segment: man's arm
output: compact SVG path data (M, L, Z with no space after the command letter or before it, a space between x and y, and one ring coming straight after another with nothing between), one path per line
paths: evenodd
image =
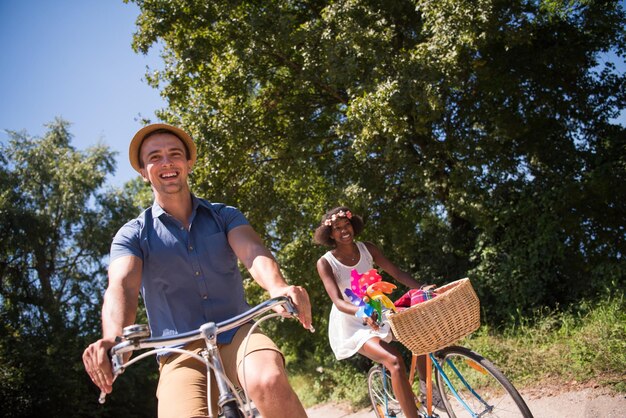
M133 324L136 317L141 280L142 268L142 262L138 257L132 256L126 256L115 259L110 265L109 270L109 284L104 297L102 316L103 339L115 339L116 336L120 336L124 327Z
M111 365L108 355L109 349L116 344L115 338L121 335L124 327L134 323L137 311L139 291L141 282L142 262L137 256L123 256L112 261L109 267L109 284L105 293L102 311L102 323L103 337L88 347L83 354L84 367L94 383L104 392L111 393L113 380Z
M239 259L248 270L256 282L269 293L270 297L289 296L292 300L298 312L298 318L304 327L310 329L312 320L310 302L306 290L299 286L291 286L287 284L281 272L278 264L271 253L265 246L260 237L250 225L241 225L231 230L228 234L228 240L231 247Z

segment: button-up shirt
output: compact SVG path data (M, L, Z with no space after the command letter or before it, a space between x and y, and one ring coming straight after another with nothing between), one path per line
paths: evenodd
M125 224L116 234L111 247L110 260L129 255L139 257L143 262L141 292L145 304L152 336L166 336L190 331L209 321L217 322L228 319L250 308L245 299L242 279L235 255L227 240L227 234L236 227L249 224L244 215L236 208L198 198L192 195L193 208L188 230L183 224L163 210L156 202L135 219ZM236 330L232 330L218 335L218 343L229 343Z

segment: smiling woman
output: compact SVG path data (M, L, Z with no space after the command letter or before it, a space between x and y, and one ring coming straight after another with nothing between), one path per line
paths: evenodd
M361 275L372 270L374 263L401 283L410 288L416 288L420 286L409 274L404 272L384 256L380 249L371 242L359 242L354 239L362 230L364 225L361 217L355 214L347 207L343 206L329 210L323 217L314 235L315 242L332 248L317 261L317 270L327 293L333 303L329 319L328 333L330 346L338 360L350 358L357 353L384 365L390 372L393 389L406 417L417 417L417 411L403 359L397 348L390 344L392 337L387 319L379 318L377 312L363 314L356 305L350 301L347 290L351 288L351 280L354 272ZM418 371L423 382L425 374L425 359L422 355L418 362Z

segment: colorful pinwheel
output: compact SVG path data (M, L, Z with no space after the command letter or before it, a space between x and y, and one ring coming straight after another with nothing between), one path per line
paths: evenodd
M351 283L351 288L344 291L352 303L360 308L355 315L358 317L371 317L374 312L378 313L378 321L382 320L382 311L383 307L395 311L394 303L385 295L390 293L397 287L390 283L382 281L382 278L374 268L360 275L357 270L353 269L351 273L352 278Z

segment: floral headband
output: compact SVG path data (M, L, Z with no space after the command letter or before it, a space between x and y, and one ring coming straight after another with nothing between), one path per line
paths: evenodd
M351 219L352 215L351 211L345 211L341 210L330 217L324 221L324 225L329 227L333 225L331 224L336 221L339 218L346 218Z

